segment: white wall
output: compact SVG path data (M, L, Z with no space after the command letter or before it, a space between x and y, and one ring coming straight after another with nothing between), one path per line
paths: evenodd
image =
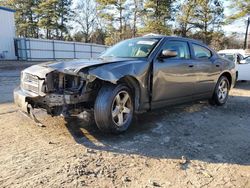
M11 60L16 59L14 45L15 31L14 12L12 12L5 10L0 9L0 54L3 54L4 52L5 58ZM1 57L0 59L1 61Z

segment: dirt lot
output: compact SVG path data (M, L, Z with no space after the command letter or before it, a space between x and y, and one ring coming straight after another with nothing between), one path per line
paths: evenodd
M0 168L0 187L120 187L226 187L250 187L250 83L240 83L231 91L228 103L222 107L212 107L206 101L163 109L145 114L137 115L132 127L124 134L116 136L101 134L94 125L88 125L84 122L74 119L67 122L61 118L51 118L41 111L37 111L38 118L47 126L43 128L37 126L28 118L18 111L12 103L12 90L19 82L19 72L24 66L17 68L2 66L0 65Z

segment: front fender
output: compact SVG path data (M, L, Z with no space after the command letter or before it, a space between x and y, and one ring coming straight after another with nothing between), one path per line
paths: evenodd
M148 91L149 68L150 64L146 61L132 61L134 62L114 63L108 64L96 67L92 67L87 71L82 69L82 73L85 71L85 75L87 74L93 81L94 79L92 78L97 78L101 80L109 82L113 84L117 84L117 82L125 78L126 77L131 77L135 79L137 81L140 93L139 96L140 106L145 104L143 103L149 103L149 89ZM91 82L90 79L89 82Z
M138 61L136 62L132 62L134 63L127 62L119 64L110 64L96 67L88 71L88 74L92 76L95 76L100 79L106 81L116 84L118 82L117 81L126 76L131 76L135 78L141 83L144 85L143 81L145 80L146 75L148 71L148 64L145 62Z

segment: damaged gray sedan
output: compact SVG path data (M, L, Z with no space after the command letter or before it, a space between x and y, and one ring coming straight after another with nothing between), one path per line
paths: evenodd
M85 60L79 60L56 62L50 62L32 66L22 71L20 87L16 88L14 92L15 103L25 111L33 116L33 108L39 108L46 109L47 113L53 116L62 115L66 117L71 116L77 116L86 111L93 111L96 124L100 130L107 132L119 133L128 129L132 122L134 113L147 111L169 105L177 104L196 100L209 99L213 104L222 105L226 103L230 88L234 85L236 77L235 67L234 63L222 58L215 52L201 42L185 38L161 36L148 36L123 41L110 48L97 59Z

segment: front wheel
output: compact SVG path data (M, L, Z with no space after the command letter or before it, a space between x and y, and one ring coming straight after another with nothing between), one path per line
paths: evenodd
M220 106L225 104L227 101L229 95L230 85L229 81L228 81L227 77L223 76L221 76L218 81L216 85L212 99L210 101L211 104L215 104Z
M126 131L132 122L134 109L134 106L132 94L130 90L126 85L122 84L117 85L113 85L109 84L111 85L104 85L100 90L96 99L94 109L95 120L97 125L99 129L105 132L120 133Z

